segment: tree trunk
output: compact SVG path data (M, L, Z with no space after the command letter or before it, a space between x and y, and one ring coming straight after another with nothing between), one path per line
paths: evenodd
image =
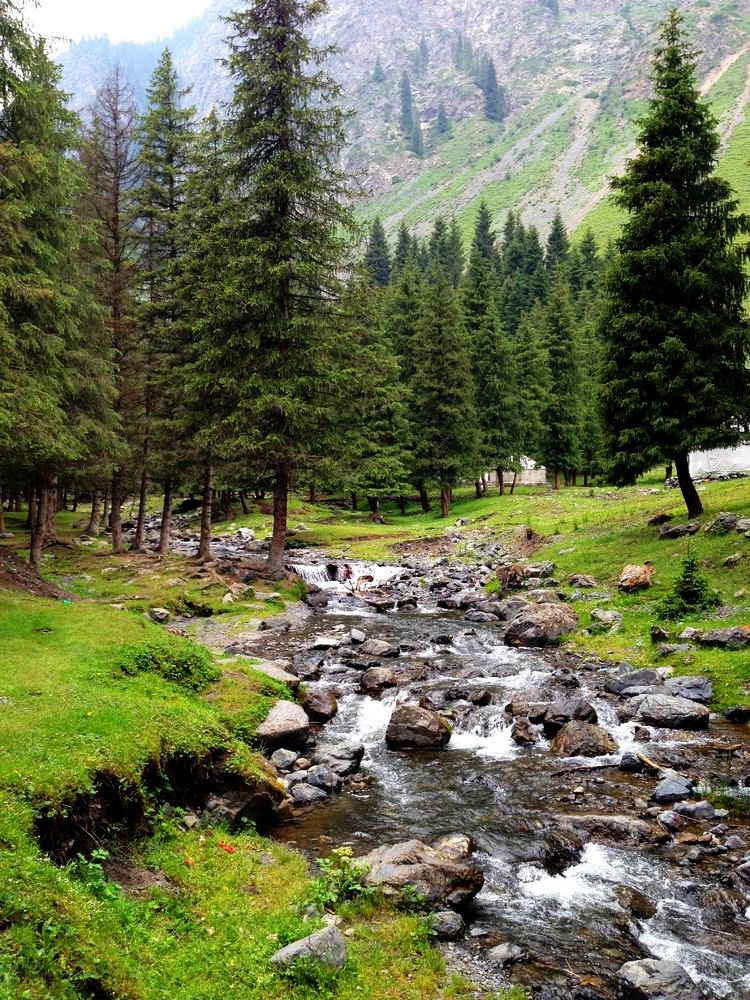
M29 487L28 494L28 508L26 521L24 525L25 528L33 532L35 527L37 514L36 497L36 488L33 484Z
M142 473L140 488L138 513L135 537L133 547L133 551L140 552L144 551L145 528L146 510L148 491L148 479L145 467ZM147 453L146 446L144 446L144 463L147 459Z
M111 490L111 504L110 517L112 550L114 554L123 554L122 515L123 493L123 474L121 470L117 470L112 477Z
M110 528L110 494L108 490L105 490L103 499L102 510L102 523L106 528Z
M225 520L232 520L234 515L232 506L231 491L229 490L225 490L220 493L221 501L221 509L222 515Z
M482 489L480 480L476 478L475 483L475 495L477 499L480 499L482 495Z
M583 477L583 486L586 487L589 485L589 476L588 472L584 472Z
M173 490L173 481L171 476L167 476L164 483L164 494L159 543L156 550L160 555L165 555L169 554L171 545L171 533Z
M247 494L243 491L239 491L239 497L243 513L243 515L250 515L250 509L247 497Z
M281 462L277 469L274 490L273 521L273 530L267 565L267 569L274 578L281 578L284 574L284 554L287 534L288 498L290 479L288 464Z
M449 516L450 506L450 489L446 488L442 488L440 492L441 516L444 518Z
M12 508L15 513L20 513L22 510L22 500L21 491L20 487L16 487L15 494L13 502L13 508Z
M41 486L38 492L38 501L35 520L31 535L29 563L38 572L40 568L46 526L47 524L50 495L47 487Z
M703 506L692 479L689 470L689 459L686 453L675 458L675 466L680 489L687 508L688 516L691 519L699 517L703 514Z
M577 480L578 474L575 470L571 474L571 486L576 488L577 484Z
M0 486L0 533L5 532L4 506L4 494L2 486Z
M44 548L50 547L58 543L56 516L58 509L58 505L61 501L61 495L56 476L51 479L48 487L42 487L48 493L46 505L46 518L42 525L42 544Z
M398 504L400 511L401 515L406 515L407 507L407 498L403 496L398 496Z
M665 471L665 481L671 480L673 477L673 466L671 463L666 466Z
M553 469L554 483L554 490L559 491L561 487L560 474L560 469Z
M76 488L73 493L72 504L72 512L76 513L78 509L79 501L79 494Z
M510 489L510 496L514 495L514 494L518 479L518 472L514 470L513 478Z
M431 511L431 505L429 495L426 486L422 485L420 488L420 502L423 512L427 513Z
M367 497L368 505L370 509L370 520L376 523L383 523L380 507L380 500L376 497Z
M357 511L358 505L358 495L354 492L352 492L350 497L351 503L351 507L352 511Z
M501 467L497 467L496 471L498 483L498 487L499 495L502 496L504 495L504 471Z
M482 476L481 482L482 494L486 494L488 485L487 480L487 476L483 475Z
M314 505L317 501L315 483L309 485L309 502Z
M197 557L200 562L207 562L213 560L210 549L211 543L211 522L213 491L213 468L212 459L208 458L205 462L201 518L200 539Z
M91 512L89 522L85 530L84 534L93 537L97 537L100 533L100 528L101 506L99 491L95 489L93 493Z

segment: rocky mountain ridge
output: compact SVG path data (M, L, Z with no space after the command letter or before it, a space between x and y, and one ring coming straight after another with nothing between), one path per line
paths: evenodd
M544 230L558 205L572 229L588 218L602 237L617 221L603 201L609 175L621 166L633 145L633 120L648 93L648 65L658 26L672 0L545 0L490 2L486 0L331 0L329 11L316 27L316 40L339 47L330 64L344 91L345 101L354 111L347 162L358 172L368 199L362 203L363 216L380 213L391 230L402 220L421 230L439 213L455 214L468 229L481 197L485 197L498 221L512 207ZM136 86L139 99L161 48L169 44L184 82L193 85L192 99L201 113L227 97L230 85L220 64L226 27L221 18L237 6L237 0L214 0L204 15L169 38L145 45L112 45L105 39L84 40L63 53L64 80L78 107L90 102L105 71L117 61ZM688 0L682 5L702 54L699 66L704 88L714 102L727 145L750 138L750 56L750 18L735 0ZM475 53L491 57L510 98L511 112L501 125L484 119L482 93L471 75L456 65L455 50L460 37L469 42ZM424 158L409 152L400 129L400 83L403 72L408 72L425 139ZM441 102L449 119L450 134L439 135L435 127ZM378 60L384 71L380 80L373 72Z

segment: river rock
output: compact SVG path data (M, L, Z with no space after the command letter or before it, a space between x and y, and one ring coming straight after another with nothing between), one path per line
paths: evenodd
M630 564L625 566L620 575L618 585L621 590L629 592L641 589L649 588L652 584L652 579L656 572L654 567L649 564L638 565Z
M750 626L741 625L723 629L715 629L704 632L698 641L701 645L732 649L745 647L750 645Z
M353 628L350 632L349 636L351 644L360 645L366 641L366 635L361 629Z
M277 951L270 959L271 964L275 966L288 966L299 960L311 961L319 965L333 969L342 969L347 959L347 943L337 927L329 926L305 938L292 943Z
M707 800L701 800L697 802L681 802L674 806L674 811L681 815L694 820L711 820L720 818L718 810Z
M366 603L375 610L380 613L384 613L393 609L397 605L394 599L385 595L368 593L361 596L365 603Z
M550 748L552 753L564 757L582 756L587 757L598 757L616 752L618 748L616 741L607 731L598 726L582 721L570 721L563 725L554 738Z
M650 898L638 890L630 886L624 885L620 885L615 889L615 894L621 906L639 920L647 920L652 918L657 912L657 906Z
M625 963L618 972L618 1000L705 1000L705 994L700 991L683 967L671 960L645 959Z
M462 936L465 930L465 922L460 914L452 910L442 910L432 914L432 927L437 940L442 941L453 941Z
M293 751L281 748L272 754L270 759L272 764L280 771L290 771L299 758L299 754Z
M449 742L451 735L451 728L445 720L435 712L415 704L406 704L395 707L387 728L385 739L390 749L440 749Z
M399 648L384 640L372 639L367 639L360 647L360 652L362 655L380 658L397 657L399 654Z
M654 791L653 796L654 801L660 804L666 804L680 802L691 794L692 787L692 783L689 779L681 777L670 778L664 779L658 783Z
M657 671L650 668L642 668L637 670L615 675L611 675L606 678L604 686L607 692L628 697L630 692L640 689L661 686L663 681L662 677Z
M522 717L515 720L511 732L511 739L517 744L523 746L533 745L537 740L537 736L528 719Z
M337 792L341 790L343 783L342 777L330 768L324 765L314 765L308 770L307 781L311 786L321 789L326 792Z
M303 806L312 805L325 800L327 796L325 791L303 781L295 784L291 789L291 795L295 805Z
M699 675L667 678L664 685L666 692L670 695L705 704L709 704L713 698L713 686L710 677Z
M517 945L508 942L504 942L489 950L486 957L489 962L496 966L504 967L522 959L525 955L524 950Z
M566 723L575 720L587 722L596 724L598 720L596 711L591 704L580 698L570 698L558 701L549 706L544 714L543 725L544 733L549 738L554 737Z
M647 821L629 816L614 814L585 814L564 817L574 828L597 842L601 842L618 847L629 846L635 847L651 843L659 843L669 839L664 831L650 825Z
M708 728L710 713L706 707L696 702L683 698L655 693L642 695L632 699L633 705L628 704L628 710L633 709L633 716L646 725L662 728L696 730Z
M270 678L286 685L293 691L297 691L300 685L300 678L278 663L274 661L262 661L252 664L252 670L261 673ZM280 661L284 663L288 663L288 661Z
M312 760L313 765L321 765L328 766L339 775L346 776L353 774L358 770L365 752L365 747L361 742L355 739L350 739L322 746L317 749L313 755Z
M509 624L504 638L507 645L519 647L541 647L556 644L561 637L573 631L578 623L578 616L574 610L563 604L539 604L530 606L518 613Z
M301 705L311 722L322 723L329 721L338 712L338 704L334 693L329 689L317 687L308 689L302 699Z
M330 635L322 635L315 638L311 648L317 650L338 650L342 644L341 637Z
M511 621L523 610L529 608L530 604L525 598L518 596L512 596L498 603L496 609L496 615L502 620L507 621Z
M431 846L415 839L389 847L385 846L376 849L359 860L370 867L366 879L368 884L380 886L386 896L399 896L406 886L411 885L424 896L426 904L430 906L440 905L458 908L465 906L482 888L485 880L481 870L472 859L473 845L469 837L455 836L441 839Z
M750 722L750 706L732 706L725 711L724 715L727 720L734 723L743 724Z
M388 667L379 666L375 667L371 667L364 672L360 679L360 686L363 691L371 694L381 692L384 688L397 686L399 682L399 674L393 669Z
M294 703L282 700L275 703L272 707L266 718L258 727L256 733L258 741L263 743L271 750L283 747L289 749L301 749L305 744L309 735L310 723L309 718L301 707Z

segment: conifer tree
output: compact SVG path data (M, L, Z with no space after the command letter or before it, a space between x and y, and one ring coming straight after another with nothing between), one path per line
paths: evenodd
M380 84L386 81L386 75L379 57L378 55L373 72L372 79L375 84Z
M484 95L484 109L487 120L494 122L502 122L508 113L508 103L506 91L498 83L494 61L489 58L484 60L480 72L480 85Z
M436 121L435 130L438 136L448 136L450 133L450 124L444 103L441 101L439 105Z
M579 400L580 382L579 358L574 314L563 272L559 269L555 274L544 316L543 336L549 363L549 392L542 419L543 427L541 446L541 459L554 476L554 488L559 490L561 473L570 475L577 469L580 458L580 404Z
M555 214L546 245L544 262L548 273L554 273L556 269L566 264L570 246L568 235L559 208Z
M543 306L538 301L521 319L513 348L518 390L519 440L520 456L541 460L544 427L542 417L546 410L551 387L550 382L549 357L543 339L545 318Z
M377 215L370 228L370 232L364 260L370 284L379 287L384 287L389 284L391 272L391 256L385 231L381 219Z
M409 139L409 148L420 158L424 156L425 150L424 141L421 118L419 111L415 105L413 111L413 120L411 133Z
M426 71L429 65L430 52L427 40L423 34L420 41L418 62L420 75L423 75Z
M604 466L603 441L603 431L599 399L601 376L602 355L595 314L591 293L584 289L579 302L579 312L580 316L578 340L580 380L581 422L579 434L581 467L584 475L584 485L588 485L589 477L601 474Z
M614 182L616 201L628 215L617 244L618 256L608 271L602 329L605 345L603 408L615 480L626 484L667 455L674 456L679 482L690 518L702 514L702 505L689 474L689 452L737 441L737 413L747 396L747 331L742 305L748 286L744 269L745 249L735 241L750 230L748 219L740 214L730 185L715 174L719 144L716 121L708 105L701 99L696 81L696 54L689 44L682 15L674 8L663 23L653 68L654 94L638 128L638 154L629 162L624 176Z
M221 362L237 386L238 404L231 417L237 448L260 457L274 473L274 527L267 568L274 577L282 574L287 525L288 496L295 470L312 461L338 411L342 346L337 308L354 232L350 193L340 166L340 154L345 141L345 117L337 106L341 90L322 65L331 52L314 46L308 35L314 21L326 11L325 2L298 0L254 0L228 19L231 31L228 67L236 89L229 109L228 132L237 199L231 223L237 246L226 279L233 286L236 314L221 338Z
M421 271L413 252L410 252L397 280L390 286L390 295L386 315L386 326L405 382L408 383L413 373L415 361L415 346L416 330L420 315L423 295L423 281Z
M407 140L411 140L413 135L414 121L414 105L410 81L408 73L404 71L400 82L401 110L400 117L402 133Z
M476 468L478 445L478 435L470 364L458 295L443 267L433 261L430 266L423 301L423 311L417 326L414 342L415 369L410 382L415 433L415 468L420 483L435 482L440 490L441 516L448 517L451 491L462 476Z
M403 270L412 247L411 236L405 223L402 219L398 232L392 260L392 277L398 276Z
M138 160L141 171L141 183L136 193L135 206L139 221L140 235L138 252L140 295L140 326L143 338L145 381L144 423L139 504L134 550L141 550L144 542L147 489L155 448L159 450L155 460L165 469L164 496L166 506L172 499L174 469L170 458L177 450L175 438L180 434L174 417L179 408L173 375L180 349L180 340L175 336L174 323L176 308L172 286L172 269L179 252L177 228L178 213L183 199L192 129L193 109L183 105L189 91L181 90L171 54L167 48L162 54L147 91L148 108L138 122L135 137L139 147ZM169 523L172 511L165 510L163 520Z
M492 227L492 221L490 212L486 202L482 200L479 206L475 222L473 246L478 250L484 260L493 265L496 252L496 239Z

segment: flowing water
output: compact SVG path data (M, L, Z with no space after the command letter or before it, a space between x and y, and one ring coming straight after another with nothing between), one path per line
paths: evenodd
M569 866L549 864L550 834L565 828L567 815L595 814L641 816L653 789L654 778L628 774L615 767L590 768L591 764L617 764L620 754L596 761L564 760L550 755L546 741L520 749L512 740L504 707L513 695L552 682L553 665L541 655L502 646L492 624L471 624L455 613L411 609L383 615L368 611L358 599L342 594L347 584L318 566L319 585L327 582L341 595L292 634L263 634L263 656L289 656L309 647L318 634L345 635L353 627L406 648L397 662L428 665L425 678L385 692L379 700L359 693L359 673L326 652L319 683L337 690L340 712L318 735L319 744L354 736L366 745L361 782L323 807L305 814L278 834L306 849L328 854L332 843L352 843L358 853L413 837L428 841L453 830L473 835L478 847L477 859L485 872L485 885L469 911L471 942L484 948L505 940L527 949L531 960L516 967L515 977L528 982L565 982L567 972L604 990L599 996L610 996L615 973L624 961L651 956L678 960L712 998L750 997L750 946L747 901L728 886L731 866L721 867L721 859L690 865L672 845L632 847L626 842L588 843ZM491 703L481 708L459 700L453 736L446 750L439 753L396 753L388 750L383 736L395 702L427 696L442 706L446 689L491 693ZM726 737L746 741L745 731L719 722L707 733L653 731L654 743L637 746L658 759L661 750L680 748L697 753ZM593 702L601 724L616 736L621 752L634 747L633 725L618 723L613 703L587 688L583 673L580 688L567 693ZM623 886L644 893L657 908L651 919L635 920L622 903ZM361 575L373 575L372 568L356 567ZM571 996L564 988L553 996Z

